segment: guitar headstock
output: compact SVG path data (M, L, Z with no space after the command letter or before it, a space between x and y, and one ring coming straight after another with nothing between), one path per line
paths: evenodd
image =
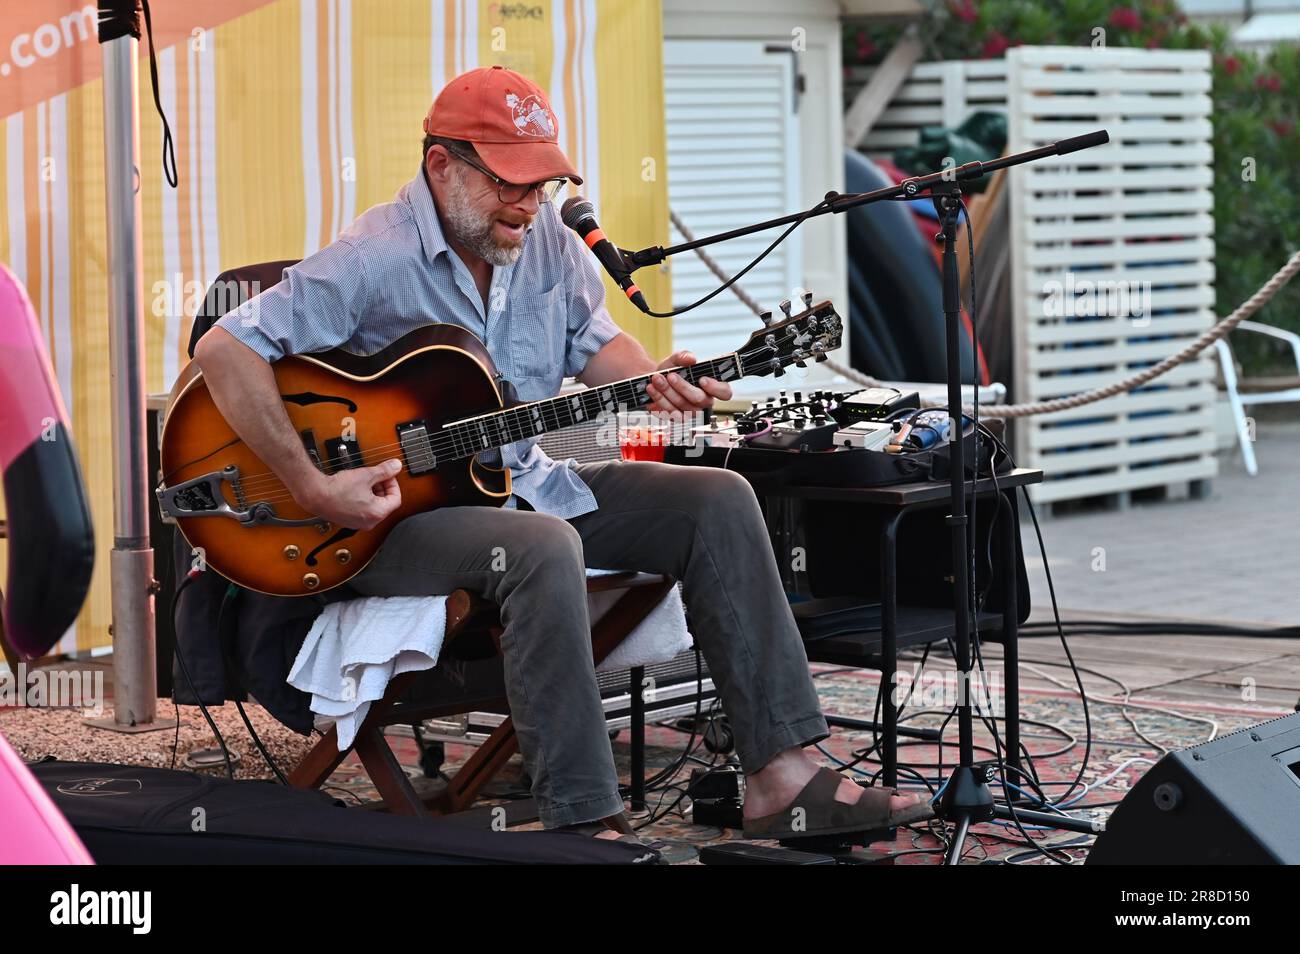
M743 347L737 351L743 376L781 375L790 364L805 368L808 360L819 362L826 360L827 354L841 345L842 321L829 300L813 305L811 292L803 295L804 311L791 315L789 300L781 302L781 309L788 317L779 322L771 321L771 312L763 314L764 328L752 334Z

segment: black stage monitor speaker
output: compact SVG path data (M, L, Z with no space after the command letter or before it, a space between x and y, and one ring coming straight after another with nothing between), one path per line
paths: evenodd
M1114 811L1087 858L1087 864L1211 865L1216 864L1300 864L1300 717L1299 713L1241 730L1162 758L1137 784Z

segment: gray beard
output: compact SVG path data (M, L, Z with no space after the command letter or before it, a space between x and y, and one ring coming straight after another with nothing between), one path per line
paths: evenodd
M443 212L448 227L456 241L493 266L502 267L510 265L517 261L523 250L522 242L517 246L502 246L491 235L493 222L491 217L478 212L473 206L464 183L462 173L458 170L452 177L448 186L446 207Z

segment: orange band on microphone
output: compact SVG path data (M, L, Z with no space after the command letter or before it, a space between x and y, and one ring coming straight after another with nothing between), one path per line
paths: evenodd
M584 240L589 247L594 249L595 244L601 241L606 240L606 236L600 228L595 228L584 236Z
M627 297L631 298L640 291L638 287L634 284L630 284L626 291L625 289Z

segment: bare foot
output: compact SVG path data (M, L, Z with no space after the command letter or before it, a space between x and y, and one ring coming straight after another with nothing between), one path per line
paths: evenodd
M793 748L780 753L759 771L746 777L743 818L754 819L780 811L790 805L817 771L821 767L800 748ZM862 797L863 788L847 777L840 782L835 794L836 800L846 804L854 804ZM890 811L897 811L923 801L918 795L900 795L891 797Z

